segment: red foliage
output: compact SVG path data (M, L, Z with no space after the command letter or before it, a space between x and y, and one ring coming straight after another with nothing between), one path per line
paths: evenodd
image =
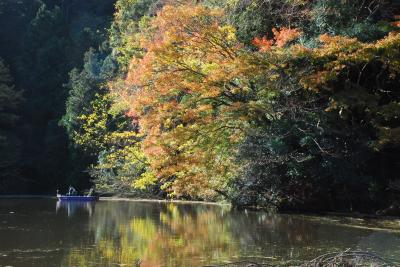
M271 49L272 46L274 45L281 48L291 41L296 39L297 38L301 35L301 31L297 29L292 29L284 27L280 29L273 28L272 31L274 35L274 39L268 39L267 36L263 36L262 38L256 37L253 39L252 44L259 48L260 53L261 52L265 52Z
M267 39L267 37L265 36L261 37L263 38L256 37L253 39L252 44L259 48L260 53L261 52L265 52L269 50L272 46L274 43L274 41L272 40Z

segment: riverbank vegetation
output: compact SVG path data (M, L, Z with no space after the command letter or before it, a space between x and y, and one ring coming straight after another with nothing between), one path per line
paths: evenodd
M10 87L11 80L4 82L6 90L15 90L11 111L19 108L15 139L8 139L19 158L13 164L1 164L0 168L20 171L19 177L31 178L30 184L46 185L49 190L60 184L73 183L82 187L94 183L99 191L119 193L141 192L162 197L201 200L226 200L237 206L258 206L280 211L352 211L371 212L385 210L395 214L400 211L399 196L400 187L398 154L400 141L400 46L399 21L400 7L391 1L371 0L366 1L302 0L267 1L255 0L194 1L142 0L116 0L113 17L111 12L114 1L104 1L94 9L94 1L67 7L61 1L33 6L24 3L20 6L2 0L0 8L11 4L12 8L1 11L4 18L11 12L20 12L19 23L26 25L27 11L15 10L15 6L28 8L32 18L25 34L26 42L19 48L2 47L1 51L14 50L19 56L5 58L16 77L16 89ZM4 177L2 189L15 188L10 181L18 181ZM2 38L11 34L8 28L1 30Z

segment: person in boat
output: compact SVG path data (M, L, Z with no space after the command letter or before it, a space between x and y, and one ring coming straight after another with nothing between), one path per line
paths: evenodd
M91 188L90 189L87 195L88 196L94 196L95 195L95 191L93 187Z
M78 192L77 191L74 187L70 186L69 187L67 195L69 196L73 196L77 195Z

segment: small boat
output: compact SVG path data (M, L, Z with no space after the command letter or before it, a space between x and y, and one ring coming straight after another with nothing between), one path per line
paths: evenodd
M65 195L63 195L59 194L59 190L57 190L57 194L56 195L60 202L61 201L74 201L81 202L96 201L100 198L98 197L100 196L94 195L94 190L93 188L90 190L88 195L77 195L78 192L72 187L70 186L69 192Z
M61 201L96 201L100 198L97 196L82 196L76 195L72 196L64 195L57 194L57 198Z

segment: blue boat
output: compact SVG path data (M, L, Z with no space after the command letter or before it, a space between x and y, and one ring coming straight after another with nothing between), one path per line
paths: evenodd
M97 196L77 196L79 195L70 196L57 194L57 198L61 201L79 201L83 202L92 201L96 201L100 198Z
M100 198L98 196L94 195L94 188L91 188L88 194L89 195L84 196L82 195L78 195L78 191L76 191L76 189L71 186L70 186L67 194L65 195L63 195L59 194L59 190L57 190L57 195L56 195L60 202L61 201L68 201L83 202L87 202L96 201Z

